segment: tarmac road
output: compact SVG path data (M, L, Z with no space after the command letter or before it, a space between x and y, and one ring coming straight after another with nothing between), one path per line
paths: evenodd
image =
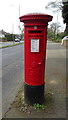
M19 89L23 84L23 44L22 44L20 45L19 45L11 47L3 48L2 51L2 108L3 106L2 111L3 109L2 114L4 115L10 106L10 102L11 104L13 100L14 100L15 96L17 93Z

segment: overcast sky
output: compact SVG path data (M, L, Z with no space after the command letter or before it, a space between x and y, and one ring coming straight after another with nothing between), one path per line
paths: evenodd
M4 31L12 33L12 32L15 33L19 33L19 27L18 29L19 23L19 4L20 6L20 16L21 16L28 13L39 12L51 15L53 15L53 19L52 22L49 23L49 24L53 22L57 22L57 13L53 13L51 9L50 10L46 10L45 7L48 3L52 1L52 2L56 0L0 0L0 30L2 30L3 28ZM63 25L63 20L61 16L62 16L60 11L58 14L58 20L60 23L62 27L62 31L64 31L65 27L64 23ZM22 24L24 23L20 23L20 24L22 28Z

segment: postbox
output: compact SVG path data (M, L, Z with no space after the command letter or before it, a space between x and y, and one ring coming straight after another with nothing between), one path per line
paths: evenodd
M47 34L47 28L48 22L52 20L52 16L46 14L42 14L34 13L33 14L29 14L21 16L20 19L21 22L24 22L24 94L25 102L29 104L40 103L38 104L43 104L44 102L44 89L45 85L44 78L45 70L45 66L46 50Z

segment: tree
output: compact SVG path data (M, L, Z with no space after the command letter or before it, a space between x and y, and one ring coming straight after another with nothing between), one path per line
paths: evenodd
M65 35L66 34L68 34L68 1L66 2L54 1L56 2L52 2L48 3L48 5L44 8L48 9L51 8L55 9L53 10L56 11L56 12L61 10L62 11L62 15L64 22L65 23L66 23Z
M48 38L50 39L54 38L52 39L56 40L56 35L57 37L60 32L60 28L59 30L60 26L61 28L60 23L51 23L49 28L48 29Z
M48 28L47 31L48 32L47 37L48 40L52 40L54 38L54 34L51 28Z
M60 26L61 28L60 23L54 23L50 24L50 26L52 30L55 35L59 33L60 32L60 28L59 30Z
M53 11L57 11L62 10L62 2L61 2L58 0L57 1L48 3L48 5L44 8L48 9L53 8Z
M65 35L66 34L68 34L68 0L67 2L63 2L62 11L62 15L64 23L66 23Z
M13 34L6 34L5 37L6 40L9 41L13 41L13 37L15 37L15 35Z
M21 31L21 39L24 40L24 27Z

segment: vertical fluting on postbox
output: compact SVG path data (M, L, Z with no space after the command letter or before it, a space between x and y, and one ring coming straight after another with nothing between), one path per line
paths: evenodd
M24 87L24 94L25 102L29 104L40 103L38 104L43 104L44 102L44 88L45 82L44 82L45 66L46 50L47 33L47 28L48 22L52 20L52 16L45 14L37 14L33 13L35 14L28 14L20 17L20 21L23 22L24 22L24 84L25 82Z

